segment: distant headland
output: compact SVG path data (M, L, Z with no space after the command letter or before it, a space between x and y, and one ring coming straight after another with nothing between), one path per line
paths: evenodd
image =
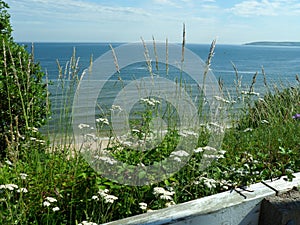
M300 48L300 42L294 42L284 41L280 42L266 41L259 41L257 42L252 42L243 44L246 45L252 45L269 46L299 46Z

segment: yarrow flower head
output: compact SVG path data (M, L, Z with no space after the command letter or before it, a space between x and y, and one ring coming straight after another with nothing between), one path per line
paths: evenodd
M28 175L24 173L20 173L20 175L21 179L26 180L26 179Z
M16 191L19 193L27 193L29 191L25 188L21 188Z
M92 195L92 200L99 200L98 196L94 195L93 197Z
M109 122L107 118L100 118L96 119L97 124L98 123L100 123L104 124L109 125Z
M0 189L7 189L11 191L16 190L14 189L18 189L18 185L12 184L7 184L3 185L0 185Z
M79 130L80 129L87 128L91 127L87 124L84 124L82 123L78 125Z
M55 212L60 210L60 208L59 207L55 207L51 209Z
M47 201L44 201L43 204L43 206L47 207L51 205L51 203Z
M154 106L161 103L159 102L161 101L156 100L153 98L143 98L140 100L144 103L145 103L150 106Z
M51 197L46 197L46 200L50 202L50 203L57 202L57 200L55 198Z
M142 211L147 210L147 203L142 202L140 203L139 204L140 209L144 210Z
M156 187L153 189L153 193L158 196L161 198L159 199L168 200L173 200L172 196L176 193L172 191L168 191L161 187Z
M103 199L104 197L105 203L115 203L113 202L119 198L117 197L116 196L107 194L109 191L108 189L104 189L103 191L102 189L98 191L98 193Z

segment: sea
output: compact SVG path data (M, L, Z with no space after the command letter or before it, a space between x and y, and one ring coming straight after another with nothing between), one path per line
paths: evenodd
M253 80L254 75L256 74L255 84L253 90L262 96L266 90L265 83L269 85L286 86L292 86L297 85L296 75L300 73L300 46L269 46L247 45L234 45L216 44L209 71L217 80L223 84L223 90L234 90L237 83L237 79L242 82L242 87L247 91ZM76 54L79 78L82 73L88 69L91 62L96 60L111 50L111 45L114 49L126 43L50 43L38 42L33 44L35 61L40 63L42 69L47 75L47 80L51 82L49 86L50 96L52 103L52 121L51 130L57 124L57 120L61 120L62 108L65 107L66 99L62 99L62 95L68 95L68 101L72 102L74 96L61 90L62 86L68 83L62 84L61 76L69 65L72 55ZM186 48L201 58L206 63L211 45L209 44L186 44ZM110 92L113 86L118 81L118 75L110 79L110 85L106 85L106 94L108 107L111 106L115 93ZM139 74L145 74L149 68L146 61L138 65L134 64L133 67L135 76L139 78ZM19 43L26 46L30 53L32 43ZM154 71L155 65L155 59L152 59L151 65ZM59 73L59 64L63 71ZM125 70L131 71L130 65ZM64 79L68 80L68 73ZM232 96L235 93L229 91ZM86 116L86 112L81 116ZM115 60L112 56L111 61ZM172 79L177 79L173 76ZM103 96L101 100L103 103Z

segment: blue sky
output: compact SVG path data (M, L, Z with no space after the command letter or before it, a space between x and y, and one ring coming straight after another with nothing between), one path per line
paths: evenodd
M300 41L300 0L294 0L6 0L10 7L11 21L14 30L13 35L16 41L26 41L35 42L40 41L63 42L137 42L142 37L146 40L152 39L152 35L159 41L164 41L167 37L170 42L182 42L182 25L186 23L186 43L209 43L216 38L218 43L231 44L241 44L247 42L263 40L278 41Z

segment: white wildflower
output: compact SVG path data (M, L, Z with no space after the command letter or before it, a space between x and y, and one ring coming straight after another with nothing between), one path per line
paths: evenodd
M96 119L97 124L98 123L100 123L104 124L109 125L109 122L107 118L100 118Z
M0 189L7 189L11 191L15 190L13 189L18 189L18 185L12 184L7 184L3 185L0 185Z
M140 203L139 204L140 209L145 210L147 210L147 203L142 202Z
M215 99L219 101L224 103L231 104L236 103L236 101L231 101L227 100L222 97L218 96L214 96Z
M92 195L92 200L99 200L98 196L94 195L93 197Z
M251 128L247 128L242 132L250 132L254 130Z
M103 198L105 199L105 203L115 203L113 202L119 198L113 195L107 195Z
M44 201L43 204L43 206L47 207L51 205L51 203L47 201Z
M98 194L102 197L106 196L109 191L108 189L103 189L105 190L101 189L98 191Z
M221 157L215 154L203 154L203 158L208 159L217 159Z
M26 180L26 179L28 175L25 173L20 173L20 175L21 179Z
M194 150L195 153L204 152L206 152L213 153L218 151L214 148L210 146L206 146L204 147L200 147Z
M210 189L215 188L216 188L217 181L216 181L213 179L208 178L204 177L201 178L201 179L204 183L204 185Z
M156 100L153 98L143 98L140 100L150 106L155 106L156 104L160 104L160 101Z
M46 197L45 199L51 203L56 202L58 201L54 198L52 197Z
M117 110L118 111L122 111L122 108L118 105L112 105L111 109L109 110L113 111Z
M242 91L241 94L246 95L253 95L258 96L261 94L256 92L251 91L253 92L247 91Z
M179 156L180 157L189 156L189 155L186 151L180 150L178 151L173 151L170 156Z
M55 212L60 210L60 208L59 207L55 207L51 209Z
M227 152L224 150L219 150L219 152L217 152L221 155L223 155Z
M91 127L87 124L84 124L82 123L78 125L79 130L80 129L87 128Z
M161 194L160 199L167 200L173 200L173 198L171 196L167 195L162 195Z
M29 191L25 188L21 188L16 191L19 193L27 193Z
M160 194L164 194L165 193L165 189L161 187L156 187L153 189L153 193L156 195Z

